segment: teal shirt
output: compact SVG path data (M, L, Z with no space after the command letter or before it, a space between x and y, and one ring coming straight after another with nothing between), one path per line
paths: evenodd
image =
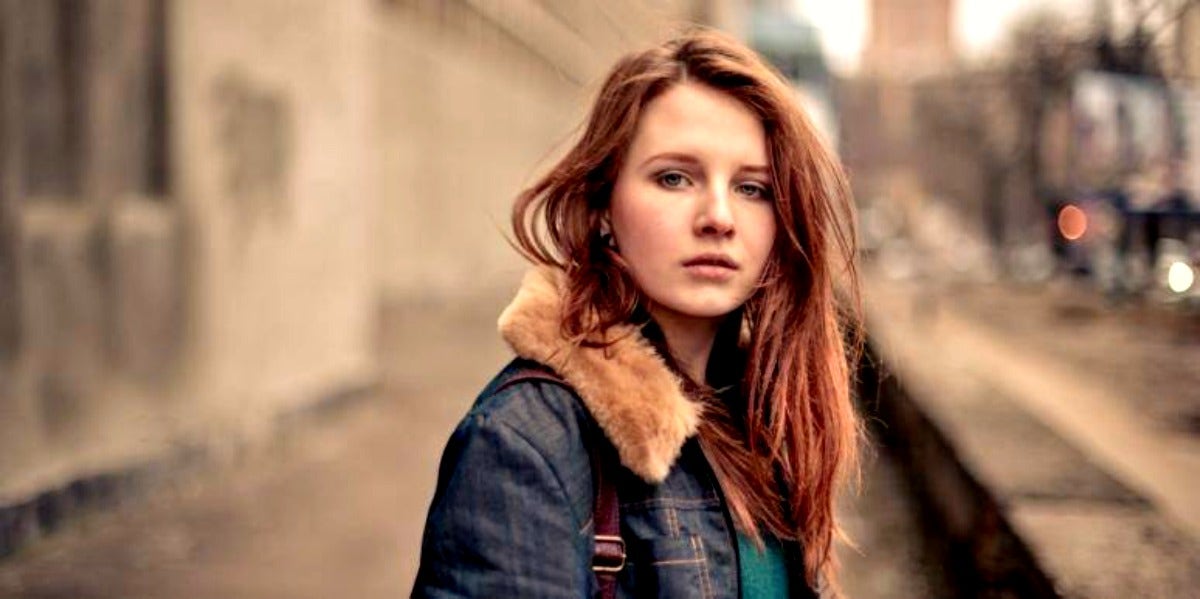
M760 551L751 539L738 532L737 536L741 586L741 599L785 599L789 597L789 579L786 556L782 543L770 534L763 534L764 551Z

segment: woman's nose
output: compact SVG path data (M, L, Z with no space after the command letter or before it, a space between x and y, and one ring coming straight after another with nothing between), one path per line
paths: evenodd
M703 193L697 213L696 226L697 235L730 236L734 231L735 220L730 202L731 198L729 192L719 188L715 189L710 188Z

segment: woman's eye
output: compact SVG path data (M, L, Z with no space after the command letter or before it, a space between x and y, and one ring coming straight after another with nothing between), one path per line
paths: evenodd
M688 179L684 174L674 171L670 171L659 174L656 179L660 185L667 188L682 188L688 183Z
M737 192L745 196L753 198L768 198L770 194L767 188L761 184L751 183L739 184L735 189Z

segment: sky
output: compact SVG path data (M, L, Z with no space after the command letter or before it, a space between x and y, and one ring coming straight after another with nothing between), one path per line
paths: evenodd
M1023 13L1042 6L1048 7L1072 18L1089 19L1091 2L1087 0L957 0L955 16L955 41L969 59L984 58L995 51L1004 38L1004 33ZM838 73L849 74L857 67L859 56L867 34L869 0L794 0L797 10L806 16L820 30L831 68Z

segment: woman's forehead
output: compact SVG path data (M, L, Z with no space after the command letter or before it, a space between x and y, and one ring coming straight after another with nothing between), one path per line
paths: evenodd
M631 160L639 162L660 154L690 155L701 160L729 160L740 164L765 166L767 162L766 138L762 123L757 115L733 96L705 85L693 83L683 83L672 87L647 104L641 116L629 154Z

